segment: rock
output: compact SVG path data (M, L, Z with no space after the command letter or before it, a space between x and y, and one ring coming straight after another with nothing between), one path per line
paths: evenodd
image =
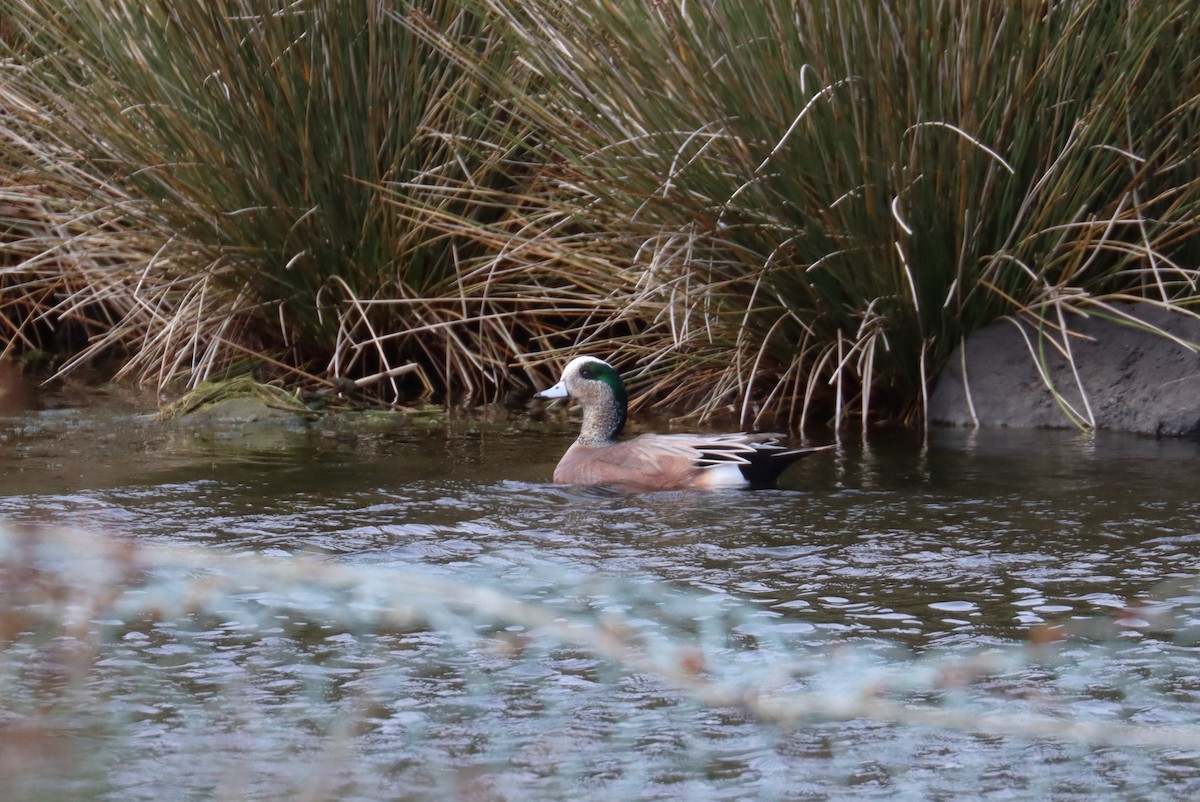
M184 415L183 419L193 426L231 426L269 422L275 422L287 424L299 424L304 422L304 414L300 411L285 410L270 406L258 398L247 396L235 396L212 403Z
M952 354L929 401L929 422L963 426L1060 428L1081 426L1167 436L1200 436L1200 354L1164 336L1093 313L1087 319L1071 313L1065 316L1072 335L1068 341L1079 380L1060 351L1063 335L1047 326L1041 336L1031 323L1001 320L969 336L965 344L965 381L963 344ZM1200 344L1200 321L1146 304L1113 304L1114 309L1190 343ZM1039 374L1038 363L1044 366L1045 378Z

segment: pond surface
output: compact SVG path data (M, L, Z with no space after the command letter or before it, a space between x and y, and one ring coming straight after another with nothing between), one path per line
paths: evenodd
M570 424L460 418L433 429L386 417L255 428L196 429L119 411L63 409L0 416L0 522L101 532L148 549L155 568L121 584L80 623L0 629L0 725L21 736L0 737L0 779L21 799L727 799L1188 798L1200 794L1200 592L1199 444L1111 435L1001 431L896 435L810 457L786 473L778 490L628 495L549 484L553 466L574 435ZM763 722L751 710L716 706L645 669L463 603L427 626L383 626L375 610L406 599L412 575L491 589L603 630L637 630L639 648L654 657L679 653L696 674L794 698L892 699L900 711L922 707L980 716L979 729L847 714ZM261 574L210 604L173 612L149 596L195 593L197 579L265 559L362 572L358 597L321 584L264 587ZM1027 714L1151 733L1149 747L1004 730ZM49 567L66 587L86 584L87 562L68 554ZM996 666L956 681L980 654L998 656ZM63 657L74 640L90 644L82 661Z

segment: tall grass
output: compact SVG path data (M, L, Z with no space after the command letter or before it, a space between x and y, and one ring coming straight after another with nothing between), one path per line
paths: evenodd
M452 389L479 392L505 384L510 357L547 326L542 317L592 300L573 278L549 266L477 264L491 244L429 225L444 216L501 227L511 211L503 200L530 180L519 159L527 129L470 71L411 33L409 19L416 16L487 68L506 74L514 66L512 50L453 2L223 2L198 4L132 0L62 4L45 0L20 0L9 5L27 51L8 65L1 160L15 168L8 182L28 207L7 209L0 220L10 258L2 267L9 301L24 294L36 318L77 323L89 339L76 364L110 350L128 353L124 372L165 384L180 377L199 382L249 354L328 380L400 374L411 361Z
M323 380L397 375L418 364L442 388L494 393L542 363L585 350L611 357L633 373L642 397L711 414L845 422L919 417L927 388L961 337L1001 315L1030 316L1061 341L1074 313L1120 314L1112 300L1130 298L1187 312L1196 305L1200 200L1200 19L1188 2L916 3L563 0L377 0L171 4L157 0L13 1L2 95L0 162L14 166L0 190L0 303L15 308L0 336L10 350L31 345L45 320L87 337L75 364L108 352L126 354L125 372L162 382L204 379L246 353ZM405 388L382 383L381 397L399 398Z
M928 386L962 336L1004 314L1023 314L1062 330L1065 309L1115 314L1110 301L1126 297L1188 309L1197 300L1200 126L1200 20L1189 3L907 3L770 0L759 2L478 1L507 40L514 42L540 82L519 86L492 72L492 79L541 132L541 162L561 165L557 186L562 201L586 214L591 227L623 237L630 279L625 304L644 325L638 338L613 344L618 356L640 364L665 402L700 399L702 413L734 408L745 418L782 413L798 423L814 412L871 417L919 414Z

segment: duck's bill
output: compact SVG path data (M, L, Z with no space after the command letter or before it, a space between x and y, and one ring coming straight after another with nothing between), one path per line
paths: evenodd
M564 382L560 381L559 383L547 389L541 391L534 394L533 398L551 399L568 397L568 393Z

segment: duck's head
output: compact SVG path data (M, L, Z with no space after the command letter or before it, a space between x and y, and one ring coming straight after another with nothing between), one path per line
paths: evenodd
M627 414L627 395L624 384L615 368L603 360L588 356L580 356L568 363L559 382L552 387L537 393L533 397L548 399L569 397L583 407L584 417L580 441L586 443L610 442L619 434L625 423Z

